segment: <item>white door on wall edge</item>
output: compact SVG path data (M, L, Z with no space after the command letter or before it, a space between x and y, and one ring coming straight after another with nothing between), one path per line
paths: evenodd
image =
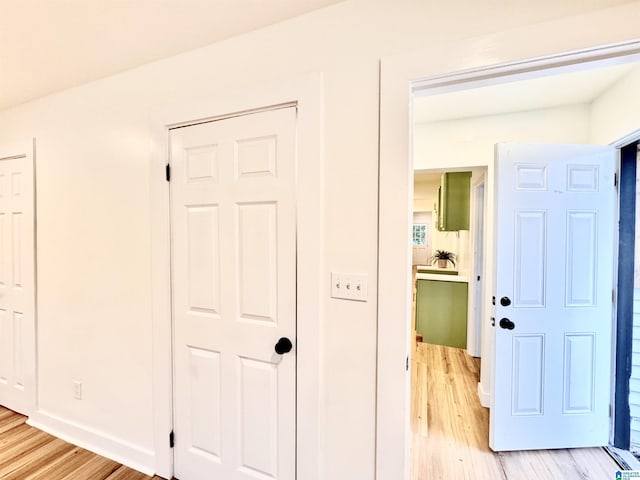
M35 218L33 146L31 142L27 142L20 152L0 152L0 405L29 416L35 408L36 383L35 374L35 343L35 245L34 222Z
M291 107L236 117L170 130L172 253L172 282L174 337L174 476L181 480L219 479L232 480L264 479L291 480L295 479L296 439L296 214L295 210L296 168L296 109Z
M612 292L613 284L615 195L614 178L616 153L613 147L588 145L497 144L496 149L496 279L494 388L490 416L490 446L494 450L544 449L600 446L608 444L612 341Z

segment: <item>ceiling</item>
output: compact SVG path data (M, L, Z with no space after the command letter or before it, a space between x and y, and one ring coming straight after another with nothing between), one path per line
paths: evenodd
M275 23L342 1L335 0L0 0L0 110L44 95L103 77Z
M532 79L506 82L477 88L461 89L448 93L415 97L414 102L414 123L426 123L516 112L570 105L590 103L616 82L636 68L640 68L638 63L623 63L615 65L596 68L591 68L554 75L541 76Z

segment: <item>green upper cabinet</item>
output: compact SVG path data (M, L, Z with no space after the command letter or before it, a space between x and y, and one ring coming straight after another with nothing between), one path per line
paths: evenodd
M470 186L471 172L448 172L442 174L440 187L438 192L437 211L437 228L441 231L456 231L469 229L470 193Z

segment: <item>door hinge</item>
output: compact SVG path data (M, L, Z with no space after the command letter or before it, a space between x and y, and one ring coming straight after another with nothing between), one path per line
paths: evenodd
M172 430L169 435L169 444L170 448L174 448L174 431Z
M609 406L609 418L612 418L613 414L613 409L611 403Z
M409 369L409 358L407 355L406 360L406 371L410 370Z
M169 163L167 163L165 168L166 180L168 182L170 181L171 175L171 168Z
M618 176L617 172L615 173L614 174L614 187L617 187L618 185Z

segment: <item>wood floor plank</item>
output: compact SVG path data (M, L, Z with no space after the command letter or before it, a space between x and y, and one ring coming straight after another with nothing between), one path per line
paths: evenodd
M90 479L103 480L105 479L119 468L120 464L109 459L95 455L90 458L90 459L61 479L62 480L81 480Z
M19 436L29 435L32 429L24 422L19 422L11 428L4 431L0 433L0 447L7 444L14 443L13 440Z
M13 415L7 415L0 419L0 435L20 425L25 424L26 418L15 414Z
M410 474L411 480L444 480L449 479L480 480L602 480L615 479L615 473L620 467L600 448L549 450L495 453L488 447L489 411L480 405L477 393L480 369L479 361L470 357L464 350L421 343L417 347L412 366L412 436Z
M144 480L149 478L149 477L140 472L138 472L124 466L121 466L108 477L104 480ZM158 476L153 478L159 478Z
M40 458L42 451L47 451L47 446L56 439L46 435L37 435L32 437L26 442L14 447L8 451L3 451L3 455L0 459L0 478L4 479L14 471L22 468L30 462Z
M11 461L13 457L20 455L26 454L35 449L49 440L50 436L43 432L30 427L25 424L8 431L0 441L0 446L2 453L0 460L0 468L4 462Z
M60 480L76 470L84 463L92 458L94 454L88 451L78 447L74 447L71 451L63 455L54 461L47 467L39 471L27 479L30 480L44 480L50 478Z
M60 439L55 439L43 446L37 451L25 456L14 463L14 467L10 473L5 473L0 476L3 480L22 480L33 477L45 470L56 460L70 452L76 447Z

